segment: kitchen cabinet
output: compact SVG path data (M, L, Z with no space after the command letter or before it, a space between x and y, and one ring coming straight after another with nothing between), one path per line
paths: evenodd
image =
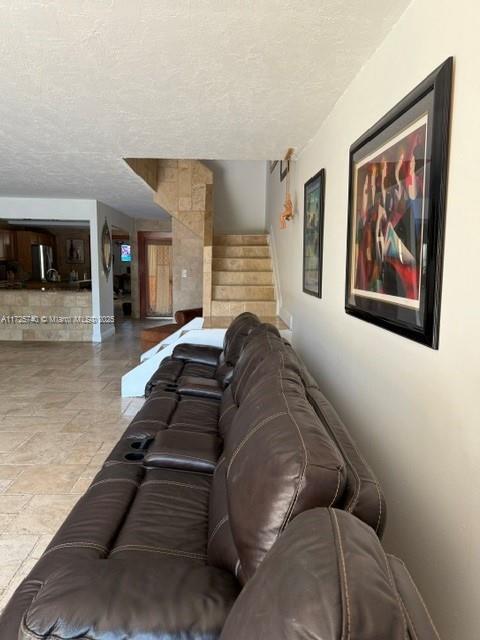
M54 247L54 236L48 233L30 230L26 231L22 230L18 230L16 233L16 246L17 244L16 258L19 263L25 272L32 273L32 245L43 244L49 246Z
M14 232L7 229L0 229L0 260L4 261L9 260L13 260L15 251L14 236Z

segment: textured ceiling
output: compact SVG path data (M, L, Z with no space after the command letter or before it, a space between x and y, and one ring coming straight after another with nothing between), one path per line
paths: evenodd
M123 162L122 157L153 157L237 159L273 159L282 157L287 147L301 148L311 138L334 103L407 6L407 0L0 0L0 150L1 154L0 195L22 195L96 198L133 215L155 215L158 210L151 202L151 193Z

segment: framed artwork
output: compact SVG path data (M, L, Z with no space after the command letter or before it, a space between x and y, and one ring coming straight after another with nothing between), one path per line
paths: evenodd
M280 181L282 182L288 174L290 166L290 161L288 160L281 160L280 163Z
M66 239L66 262L69 264L83 264L85 261L85 247L83 239Z
M349 198L345 310L350 314L433 348L438 349L448 157L450 108L453 59L449 58L357 141L350 147Z
M304 188L304 238L303 261L303 292L321 298L322 292L323 235L324 217L325 182L325 170L323 169L305 183Z
M101 248L103 268L107 281L111 269L112 263L112 257L113 253L112 246L112 239L107 220L105 220L102 230L101 243Z
M278 163L278 160L274 160L276 161L270 161L269 164L270 173L274 173L273 172Z

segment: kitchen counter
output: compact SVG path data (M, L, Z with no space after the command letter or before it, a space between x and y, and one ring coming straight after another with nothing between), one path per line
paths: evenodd
M17 290L35 290L58 291L68 291L91 290L91 280L68 281L68 280L56 282L50 281L46 282L29 280L30 281L18 282L0 281L0 289Z
M52 288L48 286L44 289L0 289L0 340L39 341L92 341L92 330L93 326L92 311L92 291ZM49 283L56 286L62 283Z

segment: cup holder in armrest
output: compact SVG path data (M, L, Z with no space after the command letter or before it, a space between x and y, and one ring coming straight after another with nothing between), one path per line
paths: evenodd
M136 452L132 452L124 455L124 458L129 461L140 461L144 459L144 453Z
M153 441L155 439L151 438L144 438L142 439L133 441L130 445L131 448L138 450L143 450L148 449L150 445Z

